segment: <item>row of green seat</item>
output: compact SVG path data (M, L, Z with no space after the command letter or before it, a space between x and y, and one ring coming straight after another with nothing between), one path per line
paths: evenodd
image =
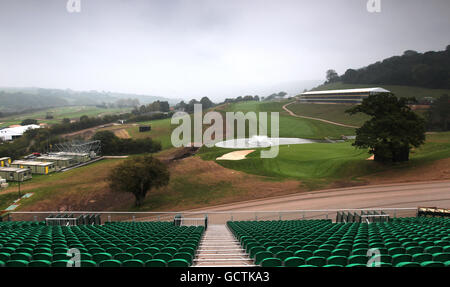
M171 222L122 222L108 223L104 225L62 226L47 226L40 224L29 224L25 222L14 225L10 223L0 222L0 227L7 224L9 228L0 228L0 260L8 266L10 262L23 261L30 264L35 261L55 262L70 259L67 254L75 249L81 253L81 260L95 262L97 266L104 261L112 260L111 262L117 261L127 266L132 263L125 262L147 262L153 260L161 260L168 263L174 260L172 264L177 264L178 260L183 260L191 265L204 230L203 226L176 226Z
M183 259L172 259L168 261L165 261L161 259L153 259L145 261L134 259L126 260L122 262L118 260L111 259L105 260L98 263L94 261L90 260L80 260L80 267L189 267L190 263ZM60 260L51 262L46 260L35 260L31 261L19 260L11 260L6 262L0 261L0 267L75 267L74 263L67 260Z
M261 264L264 259L278 259L267 261L277 265L284 265L284 260L293 257L307 265L319 266L334 265L345 266L353 264L366 264L373 254L367 253L374 248L379 254L378 258L385 265L395 266L408 264L445 265L450 259L450 227L445 220L429 218L398 218L390 222L370 223L333 223L329 220L260 221L250 221L230 222L226 223L251 258L255 260L255 264Z

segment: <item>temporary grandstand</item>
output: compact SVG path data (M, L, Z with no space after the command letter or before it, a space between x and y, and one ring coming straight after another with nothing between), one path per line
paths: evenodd
M45 175L51 173L55 171L55 164L52 162L27 161L25 161L27 160L15 160L9 165L12 167L25 169L29 169L30 170L32 174L40 174Z
M416 217L393 217L395 209L374 213L375 210L340 210L332 218L304 219L299 215L309 211L296 211L297 220L229 220L224 224L208 224L209 214L203 216L201 212L172 213L138 212L97 212L93 213L79 212L65 213L57 212L49 214L40 212L11 212L0 220L0 266L15 267L47 267L51 266L62 267L80 266L85 267L149 267L230 266L295 267L439 267L450 266L450 218L446 212L415 209ZM348 222L333 222L334 218L341 219L344 214L359 215ZM80 252L80 260L74 261L66 253ZM246 215L230 214L231 218L241 216L250 217L254 214L245 211ZM375 219L369 221L359 220L365 215ZM31 215L35 220L22 220ZM122 221L111 220L121 217ZM216 214L224 215L223 211Z
M28 169L23 168L5 167L0 167L0 177L7 180L8 181L13 181L22 182L28 180L32 178L32 174L30 170Z
M356 104L361 103L363 99L368 97L370 95L374 95L388 93L392 93L385 89L378 87L374 88L351 89L335 90L331 90L313 91L301 93L296 99L301 103L311 103L334 104Z

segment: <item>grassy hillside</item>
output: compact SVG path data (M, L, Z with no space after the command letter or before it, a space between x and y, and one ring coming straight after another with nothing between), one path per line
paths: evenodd
M318 121L293 117L281 108L281 107L289 101L284 101L282 102L243 102L227 105L223 110L224 112L231 111L236 112L240 111L245 113L249 111L260 112L279 112L280 120L279 133L281 137L295 137L311 139L322 139L326 137L331 138L339 138L343 135L354 135L354 129L350 128L333 125ZM270 114L268 115L268 123L270 123ZM269 125L269 133L270 131L270 124Z
M319 118L339 123L356 126L360 126L370 118L367 115L361 114L350 115L344 112L351 107L351 105L339 104L315 104L295 103L288 106L287 108L293 112L298 115Z
M375 87L379 86L392 92L399 97L414 97L417 99L421 99L425 97L432 97L436 98L444 94L450 94L450 89L434 89L419 87L408 86L392 85L375 85L353 84L346 84L339 82L333 83L319 86L311 90L324 90L343 89L364 88Z
M129 112L132 108L114 108L108 109L98 108L94 106L71 106L67 107L61 107L45 109L40 111L29 113L5 117L0 119L0 127L6 127L10 125L19 124L25 119L37 119L39 123L49 123L47 124L57 123L61 122L63 118L75 119L79 119L81 116L86 115L92 117L101 115L121 113ZM54 119L45 119L47 112L52 112Z

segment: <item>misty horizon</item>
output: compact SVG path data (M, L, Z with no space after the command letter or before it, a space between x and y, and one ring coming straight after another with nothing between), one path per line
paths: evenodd
M448 44L447 29L450 25L450 2L444 0L420 1L403 0L399 1L381 0L381 13L369 13L366 8L367 0L335 1L265 1L261 0L229 1L182 0L160 1L81 0L81 13L67 13L66 0L22 1L0 0L0 63L0 87L34 87L54 89L70 89L76 91L102 91L184 99L207 97L216 102L232 97L251 95L265 96L284 90L291 96L324 82L326 69L335 69L340 75L350 68L357 69L395 55L402 55L406 49L421 52L443 50Z

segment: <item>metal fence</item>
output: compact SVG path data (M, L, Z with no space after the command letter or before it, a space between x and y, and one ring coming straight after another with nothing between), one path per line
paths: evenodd
M223 224L229 221L250 221L287 220L324 219L330 219L335 223L338 212L362 212L373 211L385 214L392 218L401 217L415 217L417 214L417 208L369 208L367 209L333 209L311 210L262 211L191 211L169 212L110 212L104 211L100 212L96 211L49 211L45 212L21 211L8 213L3 219L5 221L46 221L46 218L60 214L70 214L74 217L78 217L81 215L91 214L100 215L102 223L106 222L129 221L173 221L176 215L181 215L185 222L194 222L199 218L203 218L207 215L209 224Z

